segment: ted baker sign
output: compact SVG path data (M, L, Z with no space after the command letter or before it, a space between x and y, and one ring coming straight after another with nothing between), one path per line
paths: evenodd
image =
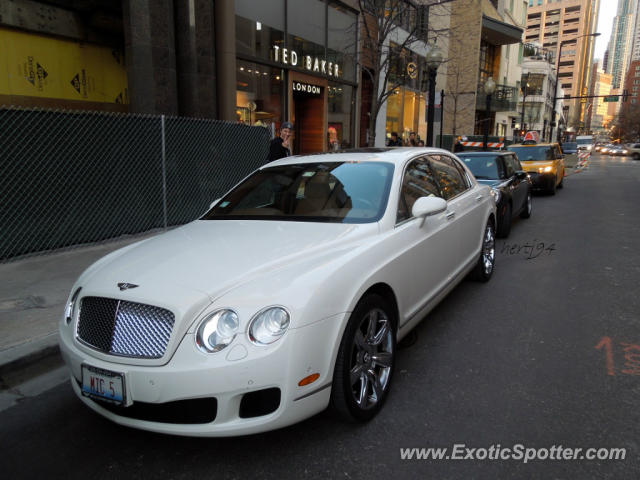
M297 66L299 65L303 68L307 70L324 74L328 74L330 76L339 77L339 64L306 55L299 57L296 51L286 48L282 48L276 45L273 46L274 54L274 59L276 62L280 62L286 65Z

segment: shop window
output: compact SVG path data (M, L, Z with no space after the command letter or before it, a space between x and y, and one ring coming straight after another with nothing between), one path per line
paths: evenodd
M328 109L327 146L328 150L344 149L353 147L352 137L352 122L353 88L346 85L330 82L328 89Z
M326 5L324 1L320 0L297 0L287 2L287 9L288 21L287 25L288 31L288 48L295 51L300 55L309 55L312 57L325 58L325 38L326 16Z
M240 53L266 59L270 59L271 52L274 45L282 47L284 43L284 0L263 0L259 2L248 0L236 0L235 4L236 20L236 51Z
M242 123L265 126L274 132L283 120L284 83L282 70L254 63L237 60L237 81L236 106L237 120Z

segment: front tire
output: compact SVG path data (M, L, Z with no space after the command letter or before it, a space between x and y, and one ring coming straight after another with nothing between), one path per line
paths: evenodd
M551 181L551 184L548 190L549 195L555 195L556 193L556 180L554 177Z
M388 302L382 297L376 294L370 294L362 298L351 315L344 333L339 349L334 372L331 396L332 407L344 420L363 422L370 420L381 410L389 392L395 364L396 336L396 324L393 311Z
M495 236L493 223L489 220L486 226L479 259L473 272L474 279L481 282L487 282L490 280L494 270L495 264Z

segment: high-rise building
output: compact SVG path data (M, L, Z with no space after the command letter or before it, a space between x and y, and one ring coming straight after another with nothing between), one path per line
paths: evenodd
M640 13L640 0L635 0L637 1L636 6L636 16L634 25L633 42L632 52L631 59L633 61L640 60L640 15L637 14Z
M624 87L628 94L627 98L625 98L625 102L628 102L634 105L640 104L640 60L634 60L630 63L625 80Z
M608 114L608 110L609 102L604 102L604 98L597 98L604 95L609 95L611 91L611 86L612 76L601 69L598 60L593 65L592 70L591 83L589 91L595 97L590 99L585 109L587 114L586 129L592 132L604 132L611 120Z
M561 0L557 1L529 0L529 5L525 41L539 45L553 53L559 66L558 81L558 92L561 88L566 96L576 96L585 95L588 90L595 39L592 35L596 31L600 0ZM565 101L570 108L568 116L569 127L577 130L583 126L583 103L578 100Z
M636 16L638 0L619 0L617 14L614 19L610 43L610 64L608 71L613 76L612 87L617 89L623 86L628 66L631 60L636 21Z

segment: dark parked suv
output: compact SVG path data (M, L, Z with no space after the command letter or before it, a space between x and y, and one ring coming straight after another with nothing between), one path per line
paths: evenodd
M510 233L512 217L519 214L521 218L529 218L532 210L532 185L529 175L523 169L516 155L508 151L483 151L481 152L460 152L456 154L473 173L478 182L491 187L496 200L498 221L497 222L497 236L506 238Z

